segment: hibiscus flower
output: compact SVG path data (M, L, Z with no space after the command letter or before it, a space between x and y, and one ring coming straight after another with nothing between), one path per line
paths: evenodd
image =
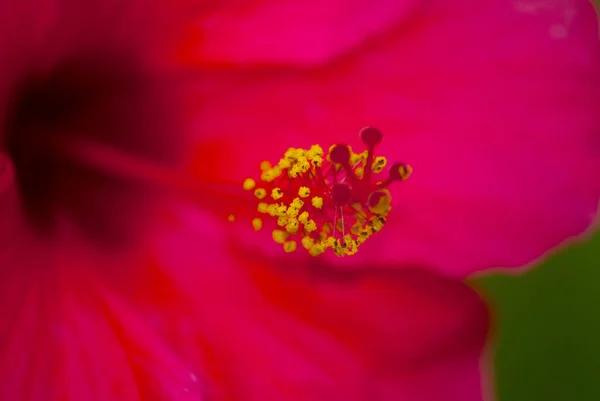
M481 400L480 354L487 331L487 312L478 295L453 277L487 267L522 265L588 225L597 202L597 117L589 107L598 70L597 29L590 5L582 2L564 4L485 2L478 6L382 2L348 5L340 2L321 9L307 2L208 3L192 8L146 2L55 3L35 1L3 3L2 85L1 178L1 319L0 399L13 400L165 400L178 399L255 400ZM300 249L286 254L268 230L254 231L256 198L241 186L262 160L276 161L288 148L347 144L360 148L351 135L370 123L386 135L376 149L391 162L407 162L415 168L408 180L390 185L392 204L385 227L362 244L357 254L340 259L327 252L315 258ZM182 28L190 35L180 42Z
M217 172L222 180L261 176L256 166L264 159L276 164L290 146L308 149L312 144L331 145L344 142L364 150L356 134L361 126L370 125L381 129L385 138L376 151L390 162L407 162L415 169L408 181L390 187L393 200L385 229L373 240L367 241L355 256L336 262L351 265L378 261L428 265L455 277L494 267L519 267L533 261L568 238L578 236L588 228L597 210L600 181L598 164L599 124L596 96L599 85L598 24L592 5L586 1L530 1L505 2L485 1L477 4L407 1L392 5L385 1L360 5L339 15L332 8L319 13L309 4L264 2L244 12L226 7L198 23L196 35L199 40L191 55L200 66L229 66L228 76L219 76L232 85L221 92L205 92L212 101L198 110L198 126L205 142L211 140L216 159L202 154L200 166L206 177ZM290 24L285 15L305 16Z

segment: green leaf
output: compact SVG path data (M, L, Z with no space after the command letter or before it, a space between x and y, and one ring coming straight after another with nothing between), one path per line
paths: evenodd
M497 346L495 360L497 401L600 401L600 232L586 244L574 246L552 257L542 265L521 276L489 276L474 280L474 286L489 296L495 319L495 342Z

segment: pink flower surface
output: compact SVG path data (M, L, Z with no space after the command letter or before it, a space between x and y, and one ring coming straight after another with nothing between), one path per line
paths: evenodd
M401 265L425 264L447 274L461 276L491 267L519 267L531 262L568 238L579 235L588 228L596 212L600 191L600 116L596 97L600 86L600 65L597 18L588 1L530 1L389 2L352 3L356 9L344 8L345 13L294 2L262 2L244 12L226 7L198 23L196 35L201 40L188 56L204 67L225 66L229 69L219 75L229 86L202 86L197 90L212 101L198 111L200 141L212 141L220 156L200 166L207 176L216 169L226 178L253 176L261 159L277 161L289 146L307 147L316 142L326 147L338 142L356 144L358 129L366 125L378 127L386 136L378 151L392 161L408 162L415 170L407 182L392 186L393 206L385 228L372 240L366 242L356 256L337 262L351 266L367 262Z
M335 2L325 7L308 2L215 2L105 1L93 3L47 0L8 1L0 4L0 224L0 400L291 400L339 400L474 401L482 399L480 359L488 328L487 310L480 297L456 278L488 267L523 265L588 226L598 201L598 117L592 108L598 80L598 28L588 2L456 2ZM230 225L227 214L243 215L256 205L240 188L262 159L277 160L288 147L357 142L351 137L364 125L378 126L386 135L379 153L414 166L413 177L392 187L394 201L387 225L350 258L310 257L300 249L288 255L273 244L267 231L257 233L242 219Z

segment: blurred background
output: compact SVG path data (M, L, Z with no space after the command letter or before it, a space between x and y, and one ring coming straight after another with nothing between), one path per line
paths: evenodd
M547 262L520 276L493 275L473 280L473 286L484 292L492 306L495 325L492 339L496 348L495 360L497 401L600 401L600 233L597 233L589 242L568 248L549 258Z

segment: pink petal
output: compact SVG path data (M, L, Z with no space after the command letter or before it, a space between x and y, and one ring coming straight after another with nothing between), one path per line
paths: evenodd
M160 262L182 292L191 296L197 304L196 322L193 327L212 386L208 394L218 400L410 400L434 401L443 396L448 400L476 400L481 395L479 359L487 328L487 311L478 296L461 283L418 270L395 272L365 268L356 272L336 272L330 265L316 261L308 265L298 260L282 260L274 264L265 263L264 258L223 241L228 227L212 217L190 210L182 212L181 219L190 227L182 232L176 229L159 236L155 247L160 255ZM195 252L202 246L205 252Z
M28 400L51 401L55 400L86 401L90 399L112 401L159 400L203 400L202 389L194 372L163 338L153 321L127 307L123 298L106 289L102 275L114 267L124 275L130 266L126 264L110 264L103 256L91 253L79 241L61 242L69 247L65 250L58 241L51 243L30 237L24 248L13 248L10 253L2 253L0 276L0 350L3 356L0 362L0 398L7 401Z
M193 29L194 38L189 45L189 56L205 64L218 63L236 64L240 62L257 63L272 62L276 63L315 64L341 54L380 34L402 20L406 15L418 2L411 0L388 1L384 0L347 2L342 0L331 1L326 4L317 1L267 0L244 4L232 2L221 2L220 7L213 7L202 13Z
M462 276L491 267L518 267L533 261L568 238L582 234L590 224L597 209L600 190L600 115L597 111L597 94L600 87L600 64L597 21L592 7L586 0L549 2L505 1L430 3L410 12L410 17L386 30L386 34L355 48L351 53L316 68L281 67L251 68L244 66L250 56L244 53L236 61L224 56L222 61L234 64L235 68L217 73L206 72L205 80L213 83L197 88L196 95L203 99L198 110L197 129L201 148L220 150L219 156L206 159L204 175L240 182L247 176L255 175L257 164L264 159L276 161L289 146L308 146L315 141L325 146L338 142L355 143L357 130L367 125L379 127L386 136L379 153L414 166L414 175L405 183L393 187L393 208L387 227L344 265L384 262L391 265L429 265L447 274ZM272 16L287 22L280 25L294 27L280 34L283 39L311 22L277 13ZM256 50L257 60L265 54Z

